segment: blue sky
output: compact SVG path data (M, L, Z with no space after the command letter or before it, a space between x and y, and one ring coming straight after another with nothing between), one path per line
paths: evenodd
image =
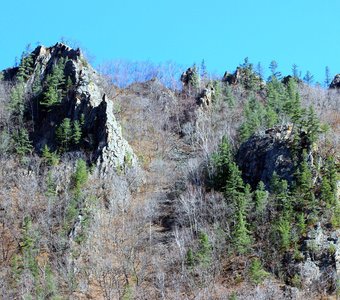
M276 60L282 73L290 73L292 63L298 64L303 74L309 69L318 81L324 81L324 66L329 66L332 76L340 71L340 0L286 0L282 1L268 0L212 0L208 1L150 0L126 0L122 1L112 0L81 1L75 0L44 1L38 0L2 0L0 14L0 70L13 65L15 56L19 57L26 45L31 42L34 47L37 42L47 45L52 45L62 37L77 41L95 57L95 64L114 59L147 60L158 62L172 60L184 66L188 66L205 58L208 69L221 75L227 70L231 71L247 57L253 63L262 62L268 76L268 66L271 60Z

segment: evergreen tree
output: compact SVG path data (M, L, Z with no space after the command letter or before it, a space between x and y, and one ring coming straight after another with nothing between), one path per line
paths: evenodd
M255 209L257 213L263 213L263 212L265 208L268 197L268 193L265 189L265 186L263 182L261 181L260 181L257 186L257 188L254 194Z
M253 69L253 64L249 63L248 57L246 57L243 64L242 64L237 68L241 75L239 79L240 82L246 91L257 91L259 88L260 79L258 78Z
M186 256L186 260L185 260L187 265L190 267L193 267L195 264L195 259L194 254L191 248L189 248L189 250L187 252Z
M72 139L74 144L77 145L79 144L81 139L82 133L81 126L78 120L77 120L73 122L73 130Z
M277 71L278 65L276 61L274 60L272 61L271 62L269 68L271 72L271 76L270 81L274 79L281 79L282 75L281 73Z
M276 78L274 76L271 81L267 83L266 88L267 86L267 113L270 118L270 114L274 120L276 124L277 123L283 119L283 107L286 100L286 90L284 84ZM269 119L268 117L267 115L267 119Z
M258 130L263 127L267 127L266 120L267 120L266 111L263 105L253 96L252 95L245 106L244 112L245 118L245 119L241 126L240 127L239 131L242 142L243 141L247 139Z
M312 75L310 71L309 72L308 70L303 78L304 81L309 85L311 85L312 84L314 80L314 76Z
M227 179L226 177L225 193L225 197L229 203L234 203L237 208L243 211L245 211L248 203L246 203L247 200L245 196L245 186L241 176L241 172L235 162L231 162L229 165L229 173Z
M48 165L55 166L59 163L59 157L57 153L55 152L51 152L46 143L42 151L42 156L45 161Z
M211 257L212 247L209 241L208 235L206 233L202 232L200 232L199 237L199 249L196 255L197 260L202 266L207 267L211 262Z
M280 220L278 223L277 228L280 238L280 243L282 250L286 251L287 250L289 249L291 241L291 224L289 220L283 217L282 216Z
M32 152L33 148L32 147L31 141L29 140L29 136L25 128L19 128L17 132L13 135L14 147L15 150L18 155L22 157Z
M24 114L25 106L24 102L25 90L25 86L23 82L18 82L11 90L10 96L10 100L8 106L9 112L14 115L19 123L22 123L22 119Z
M304 125L305 127L309 145L313 145L316 141L317 143L318 136L320 132L320 123L318 118L312 106L310 106L307 113L306 120Z
M323 172L324 173L322 177L321 188L320 187L321 193L321 199L330 207L334 207L336 206L338 202L336 192L337 194L337 186L338 176L333 157L328 157L325 164Z
M278 116L274 110L273 111L272 107L268 106L266 109L264 118L265 122L267 128L271 128L272 127L278 123Z
M229 168L232 161L233 157L231 146L226 137L224 136L218 148L218 151L212 155L212 159L211 159L214 172L211 179L210 185L215 189L220 191L225 187L226 179L230 174Z
M258 62L257 66L256 67L256 71L257 77L258 75L261 80L265 79L264 78L264 72L261 62Z
M62 88L65 83L64 69L65 65L65 60L61 58L58 62L53 68L52 73L47 76L46 81L46 88L43 97L42 101L39 103L43 106L44 106L50 110L52 106L60 104L62 99L63 93L63 92Z
M202 80L208 79L207 78L207 70L204 58L201 63L200 70L200 76Z
M325 79L324 84L326 88L328 88L331 82L331 80L330 71L328 66L326 66L325 69Z
M59 126L56 131L56 135L62 151L67 151L69 148L71 144L73 138L71 121L69 118L65 118L61 124Z
M264 270L262 266L261 261L257 258L256 258L251 262L250 271L249 269L250 277L251 281L257 285L263 282L264 279L269 276L269 273Z
M247 229L248 225L246 221L246 218L243 212L239 210L237 213L236 218L236 222L235 227L233 233L233 243L237 252L240 254L244 254L245 253L249 250L252 243L251 234L251 232Z
M300 76L299 74L298 67L296 64L293 64L292 69L292 75L295 80L298 80Z
M287 86L286 99L283 107L283 111L289 116L294 124L299 122L301 119L303 112L301 107L301 103L299 94L297 89L297 85L295 81L296 80L290 79L288 82Z
M232 94L232 89L230 85L226 85L225 88L225 95L224 99L227 103L229 107L234 107L235 103L235 99L233 93Z
M74 181L74 185L75 191L81 192L80 191L81 187L85 184L88 178L88 173L86 163L84 160L80 159L78 159L76 165L76 169L75 173L73 177Z
M32 55L24 53L22 56L17 75L17 79L20 83L21 82L27 81L27 80L33 72L33 59Z
M50 170L47 174L46 185L46 196L48 197L52 197L56 196L57 192L56 191L56 185L54 180L53 179L51 171Z
M302 161L295 175L296 179L295 187L294 192L295 198L300 201L298 204L306 209L311 210L315 210L315 197L314 193L313 188L312 174L311 169L307 161L307 154L304 149L302 156Z
M197 92L200 87L200 77L196 64L194 64L191 69L192 69L192 76L190 77L190 81L188 83L189 86L195 90L196 90Z
M307 225L306 224L306 218L304 213L302 212L297 215L297 225L298 231L300 236L304 235L306 232Z

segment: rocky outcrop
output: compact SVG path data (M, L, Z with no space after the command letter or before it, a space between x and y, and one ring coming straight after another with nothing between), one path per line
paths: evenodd
M241 170L245 181L255 188L259 181L262 181L268 188L274 171L281 178L291 183L294 171L290 146L292 126L288 125L269 129L262 133L254 135L241 145L236 156L237 163Z
M336 290L337 284L337 280L340 276L340 230L331 231L323 228L319 222L308 232L304 240L301 252L303 255L304 259L295 266L298 276L300 276L302 286L311 292L322 292L327 291L328 293L332 293Z
M195 77L197 74L195 69L193 68L189 68L184 72L182 73L181 77L181 81L185 87L189 85L193 82Z
M212 85L208 85L207 87L203 89L203 90L199 96L197 100L197 103L198 105L204 107L202 108L207 108L212 103L214 94L215 94L215 90L213 86Z
M41 83L41 91L32 97L32 108L29 114L34 126L30 133L35 149L39 152L46 143L52 150L56 149L56 130L66 117L72 122L77 121L82 123L82 139L80 145L71 147L71 151L83 150L91 162L96 162L105 173L110 168L116 168L127 164L131 166L136 164L136 157L128 143L122 136L121 129L113 113L113 102L107 98L101 86L103 81L100 76L88 63L80 50L71 48L61 43L58 43L52 47L39 46L31 54L33 61L32 66L33 70L28 79L26 85L27 94L33 90L33 84ZM55 67L62 59L65 82L62 86L63 94L60 104L54 105L48 109L40 104L46 90L46 79L52 74ZM6 70L7 80L16 75L17 70Z
M335 76L330 85L329 88L334 89L339 89L340 87L340 74L339 74L335 75Z
M241 77L240 70L238 67L237 69L233 74L226 71L222 79L222 81L227 83L231 85L235 85L236 84L239 82Z

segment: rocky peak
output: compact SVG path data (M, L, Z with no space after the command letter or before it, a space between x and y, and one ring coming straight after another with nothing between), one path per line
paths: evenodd
M108 99L102 88L103 79L89 64L79 49L75 50L60 42L51 47L38 46L29 56L32 60L31 65L31 71L25 84L25 90L32 103L29 113L25 112L26 121L33 124L29 132L35 148L38 152L46 145L53 150L57 148L57 129L67 117L73 125L76 121L82 124L82 138L79 145L73 145L70 150L74 151L83 150L87 155L89 160L94 161L104 170L120 167L127 163L131 165L136 164L136 158L127 142L122 136L121 129L113 113L113 101ZM48 98L47 94L49 82L48 78L52 76L57 65L60 69L64 79L59 82L60 95L57 103L47 107L42 104L42 100ZM5 70L6 80L14 80L20 68ZM34 88L36 84L40 85L39 91L34 94Z

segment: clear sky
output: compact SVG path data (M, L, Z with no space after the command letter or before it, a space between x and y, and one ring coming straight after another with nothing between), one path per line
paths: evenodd
M262 62L269 76L268 64L272 60L276 60L282 73L290 73L292 63L297 64L303 73L309 69L318 81L324 81L324 66L329 66L332 75L340 72L340 0L211 0L207 1L195 0L120 0L60 0L56 1L36 0L1 0L0 9L0 70L13 65L15 56L19 56L29 42L34 46L39 42L45 45L52 45L63 37L80 42L95 58L96 64L115 59L163 61L172 60L187 67L205 58L208 69L222 75L225 70L233 71L247 56L252 63Z

